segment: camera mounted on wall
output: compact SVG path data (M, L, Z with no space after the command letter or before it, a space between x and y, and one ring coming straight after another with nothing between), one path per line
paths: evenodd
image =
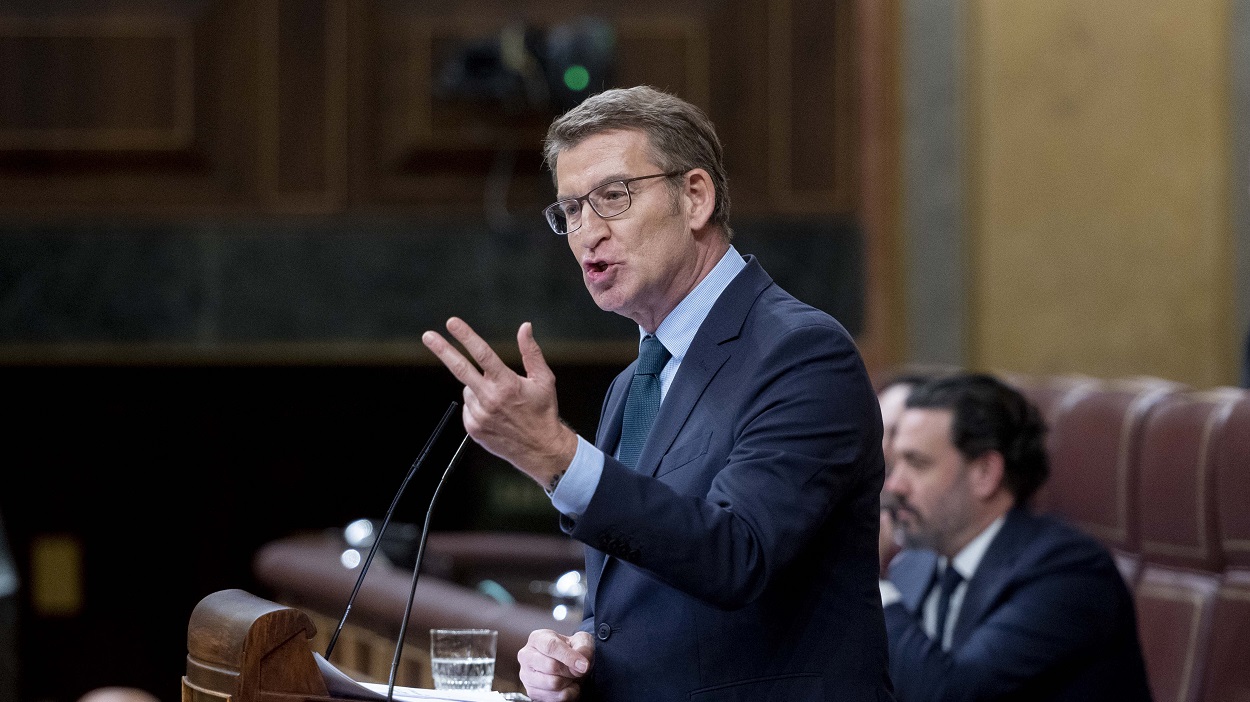
M435 86L436 96L442 99L462 99L502 106L509 114L553 112L559 114L571 109L591 94L610 87L613 79L616 45L615 29L603 19L584 16L544 29L522 23L507 24L497 35L468 43L441 65Z

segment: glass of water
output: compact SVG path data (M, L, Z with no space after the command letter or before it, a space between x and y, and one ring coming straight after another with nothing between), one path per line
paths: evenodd
M430 629L432 674L435 690L491 690L493 684L498 631L490 629Z

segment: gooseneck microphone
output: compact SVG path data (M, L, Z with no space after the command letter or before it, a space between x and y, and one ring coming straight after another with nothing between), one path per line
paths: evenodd
M420 537L420 541L412 576L410 591L399 631L398 639L388 680L388 689L387 698L388 702L393 702L393 694L398 667L400 662L403 645L409 620L415 597L415 591L423 558L427 538L429 534L432 514L442 487L453 468L458 462L470 436L466 433L455 453L449 462L433 493L426 514Z
M347 619L369 567L382 541L382 537L407 486L442 433L449 419L459 405L456 401L452 401L449 407L409 470L398 490L375 537L350 595L344 612L327 646L324 657L328 661ZM421 536L421 548L423 550L429 524L429 513L432 509L433 499L426 517L426 525ZM456 461L464 445L464 440L444 473L443 480ZM417 564L419 568L421 555L419 550ZM416 577L414 573L413 583L415 588ZM407 614L402 624L407 624ZM392 682L395 675L392 670ZM411 598L408 607L412 606Z

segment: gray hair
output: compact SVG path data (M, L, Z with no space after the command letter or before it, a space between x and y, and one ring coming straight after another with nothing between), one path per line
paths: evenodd
M588 137L612 130L638 130L647 135L650 145L650 157L663 172L686 171L702 167L710 176L715 192L715 203L711 218L712 223L719 226L727 240L733 236L728 221L730 203L722 146L712 122L700 108L673 95L647 85L629 88L608 90L591 96L552 122L543 143L544 162L554 176L557 159L560 153L576 146Z

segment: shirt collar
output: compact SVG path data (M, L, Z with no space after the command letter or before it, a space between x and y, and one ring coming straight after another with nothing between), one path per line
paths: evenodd
M656 330L656 336L672 356L673 360L680 364L700 326L723 291L745 266L746 262L732 244L716 265L666 317ZM645 331L639 326L640 339L646 335Z
M1005 522L1006 515L1002 515L989 525L953 558L954 566L966 582L970 580L975 573L989 546ZM943 556L940 560L944 568L947 560Z

